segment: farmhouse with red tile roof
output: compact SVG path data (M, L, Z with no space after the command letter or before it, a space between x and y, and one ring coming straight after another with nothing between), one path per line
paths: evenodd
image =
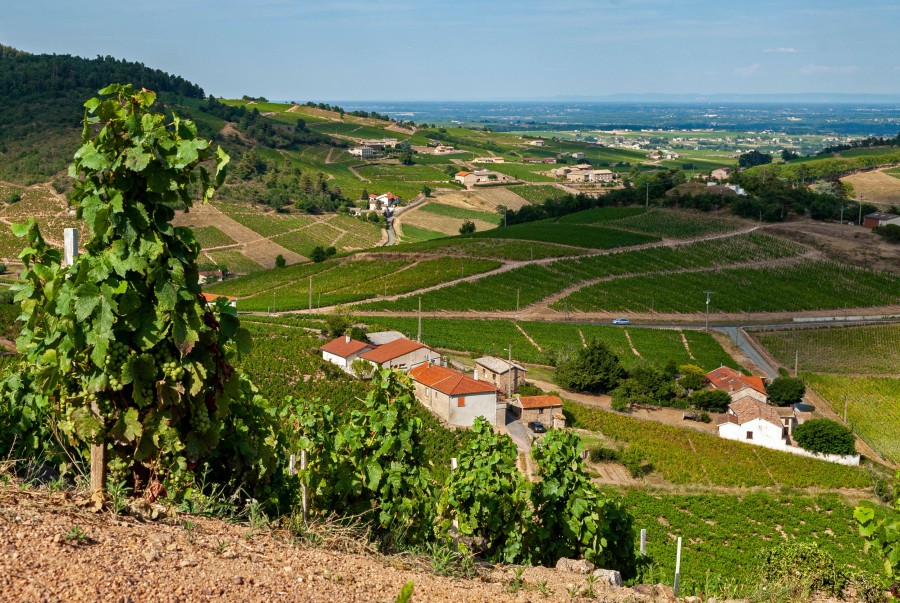
M756 376L746 376L734 369L724 366L709 372L706 376L712 388L724 391L730 395L733 402L745 397L750 397L762 402L766 402L768 398L765 386L761 378Z
M352 339L348 334L337 338L318 348L322 353L323 359L339 366L345 371L350 372L350 366L361 354L374 348L371 344Z
M428 362L440 362L441 355L424 344L404 338L399 338L382 345L378 346L361 354L360 358L367 360L378 368L395 368L407 371L416 366Z
M413 368L409 373L413 380L417 399L441 419L451 425L464 426L471 426L477 416L482 416L493 425L497 425L499 390L489 383L469 377L458 371L432 364L426 363Z

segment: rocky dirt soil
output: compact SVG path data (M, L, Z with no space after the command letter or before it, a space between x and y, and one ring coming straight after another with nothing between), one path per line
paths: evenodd
M514 568L482 569L478 577L467 579L436 576L423 560L410 556L380 556L373 553L347 553L304 545L285 532L183 515L153 521L140 516L116 516L107 511L93 512L70 493L51 493L45 490L8 485L0 487L0 600L22 602L145 602L220 601L346 602L395 601L405 583L414 582L413 602L443 602L492 601L505 602L586 600L583 596L569 594L569 590L582 592L589 586L585 576L546 568L526 568L516 589ZM642 595L629 588L594 585L595 601L666 601L666 592Z

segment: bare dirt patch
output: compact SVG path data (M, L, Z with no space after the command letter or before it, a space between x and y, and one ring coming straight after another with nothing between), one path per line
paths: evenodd
M403 213L403 224L415 226L429 230L451 235L459 234L459 230L465 220L428 212L422 211L418 208ZM476 231L481 232L495 228L495 225L481 220L472 220L476 227ZM440 202L444 202L442 198Z
M865 227L844 225L807 219L803 219L779 224L765 225L764 230L816 248L835 261L869 268L892 271L900 274L900 246L888 243ZM854 219L858 216L850 216Z
M860 199L867 203L884 206L894 205L900 203L900 178L896 178L886 173L883 169L857 173L841 178L842 181L850 183Z
M509 565L480 570L477 578L466 579L435 576L428 568L425 559L409 555L391 556L313 548L299 543L285 530L253 530L249 526L191 516L179 516L156 522L102 513L90 513L78 507L68 493L51 494L45 491L7 486L0 490L0 539L5 553L0 557L0 588L7 601L119 602L124 601L276 601L293 602L336 601L349 602L394 601L404 584L414 582L413 601L450 602L488 601L511 602L534 600L553 602L571 601L566 586L587 587L587 577L540 567L529 567L523 571L521 590L508 588L515 574ZM602 601L650 601L629 589L593 585ZM539 596L537 585L544 583Z

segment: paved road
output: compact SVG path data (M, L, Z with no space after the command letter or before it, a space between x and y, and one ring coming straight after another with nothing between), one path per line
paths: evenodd
M761 355L757 351L748 340L747 337L739 327L731 326L727 327L718 327L716 330L726 333L745 355L771 379L779 377L777 369L773 366Z

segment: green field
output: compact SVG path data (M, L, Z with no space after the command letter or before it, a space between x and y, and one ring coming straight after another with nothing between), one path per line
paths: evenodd
M402 230L403 234L400 240L405 243L414 243L447 237L444 233L438 232L412 225L406 224L402 224ZM391 247L390 250L395 250L395 247Z
M882 569L874 555L863 553L864 542L853 518L854 504L835 494L807 496L750 492L739 494L676 494L627 488L623 500L634 516L636 532L647 529L647 550L653 564L654 582L672 583L674 577L677 537L683 538L680 584L684 587L679 594L717 596L719 600L737 598L758 590L759 579L758 562L762 552L784 542L811 542L817 544L834 558L838 566L851 572L862 571L877 575Z
M753 233L726 238L701 242L675 247L661 246L638 250L625 250L610 254L560 260L546 264L532 264L474 281L461 283L422 295L422 308L427 311L442 310L460 311L471 310L514 310L526 307L577 283L592 279L635 274L654 274L682 268L712 268L742 262L771 260L793 256L805 250L802 246L765 235ZM418 301L417 297L390 302L376 302L360 306L370 310L416 310ZM576 307L564 301L551 306L562 313ZM585 295L586 302L597 303L593 297ZM611 282L617 283L632 280L622 278ZM646 277L651 282L660 277ZM584 289L569 297L581 294Z
M579 290L552 305L555 310L596 311L670 312L689 313L704 311L705 291L713 291L709 312L797 311L894 305L900 297L900 277L887 272L879 272L818 260L803 260L795 264L763 268L730 268L697 272L630 277L601 282Z
M784 366L794 367L795 358L799 360L800 369L811 372L827 373L880 374L900 375L900 324L885 324L884 325L782 330L752 333L754 337Z
M637 207L620 207L609 206L605 207L597 207L566 215L556 219L559 224L580 224L584 225L605 224L618 220L644 214L647 210Z
M463 208L461 207L435 202L428 202L419 207L418 210L452 218L467 220L479 220L493 224L498 224L502 222L502 216L494 212L489 212ZM404 225L404 233L406 227Z
M315 308L352 302L374 297L396 295L494 269L500 266L499 262L493 260L460 258L439 258L417 261L407 259L347 261L315 275L312 280L312 303ZM250 311L267 311L274 308L280 311L309 308L310 300L310 284L307 278L292 282L283 280L272 289L273 280L258 281L270 286L254 294L248 292L245 284L238 282L233 290L226 283L216 288L214 292L238 296L240 291L249 297L240 301L240 309ZM274 280L283 275L282 269L276 269L268 274Z
M587 407L566 400L563 408L575 427L599 433L615 442L635 446L646 453L657 475L671 484L740 487L779 487L868 488L872 483L867 469L860 467L848 467L720 438L716 435L650 421L643 421L625 415Z
M586 249L532 241L461 237L457 236L449 237L440 233L441 239L417 243L406 243L396 246L384 247L371 251L387 253L438 253L447 255L492 258L503 260L524 260L571 256L576 256L589 252ZM403 224L402 228L405 234L409 225Z
M425 183L446 181L448 177L445 172L427 165L416 165L408 166L393 164L370 164L359 167L357 171L364 177L374 180L395 180L401 182L416 182Z
M192 228L195 237L201 247L205 249L213 247L219 247L237 244L234 240L215 226L207 226L205 227L196 227Z
M501 238L539 241L595 249L607 249L630 246L659 241L659 237L599 227L566 224L564 225L541 221L537 222L516 225L471 235L473 237Z
M558 199L569 195L566 192L554 186L548 185L536 185L532 186L519 186L511 187L510 190L533 204L541 204L550 199Z
M698 212L676 211L654 209L641 214L621 218L606 222L607 226L624 228L667 238L686 239L725 233L745 227L746 223L738 219L729 217L716 217Z
M843 416L845 400L847 405L847 418L849 426L864 440L878 452L895 463L900 463L900 439L897 434L900 430L900 378L882 377L856 377L807 373L802 373L803 378L810 387L823 398L839 416Z
M582 334L586 341L595 338L607 344L626 368L632 366L639 360L629 347L622 328L603 325L519 321L517 325L540 346L540 350L529 342L513 321L501 320L469 320L436 318L425 315L422 320L422 340L431 346L445 349L506 357L512 345L512 357L521 362L546 365L551 363L553 356L582 348ZM695 359L691 358L682 342L680 331L655 329L629 328L629 334L643 359L662 367L671 359L679 364L694 363L710 370L723 365L736 366L733 360L709 334L691 331L684 332ZM394 329L415 338L418 323L415 317L361 317L370 330Z
M218 266L225 266L229 272L240 274L248 274L264 270L262 266L247 257L238 250L228 249L203 252L210 260L210 262Z

